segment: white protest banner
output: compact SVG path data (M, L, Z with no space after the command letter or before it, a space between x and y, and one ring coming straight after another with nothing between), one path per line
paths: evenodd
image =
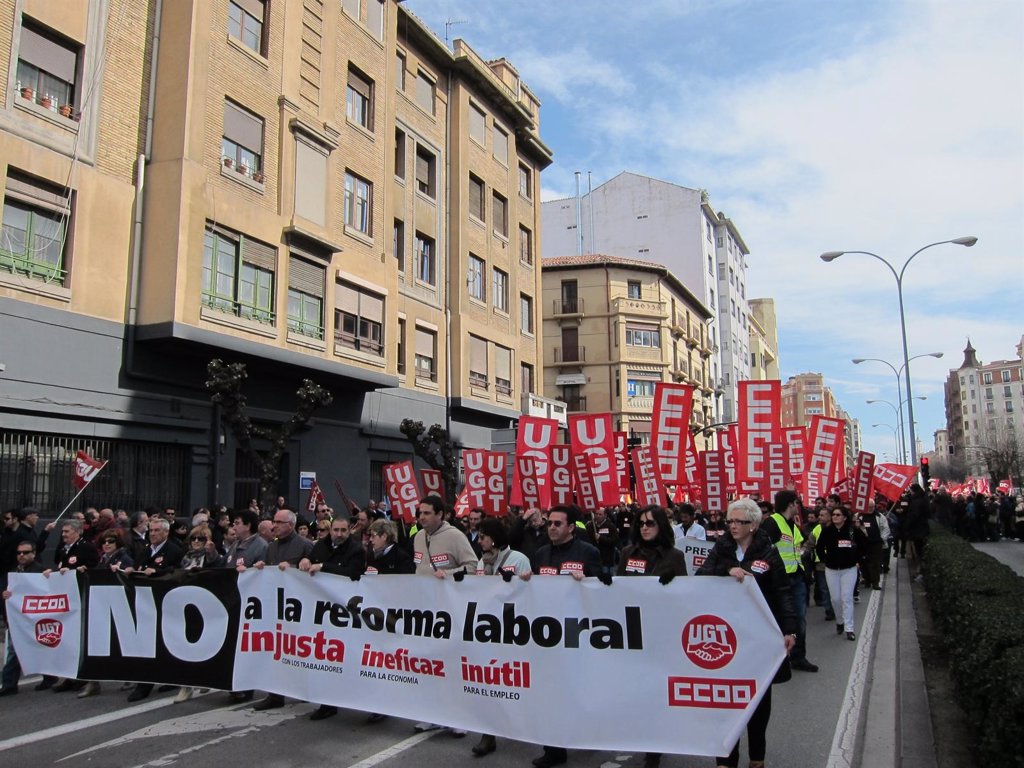
M39 576L31 579L15 572L10 574L8 588L12 594L6 603L8 622L8 642L12 642L26 673L45 670L54 675L71 679L77 678L81 651L82 623L82 609L76 569L63 573L53 572L49 578Z
M7 605L24 670L99 680L134 680L242 690L257 688L307 701L416 719L426 714L439 724L530 742L577 748L715 755L729 752L784 657L783 638L755 582L724 577L686 578L662 586L655 578L624 578L607 587L596 580L536 576L530 581L467 577L462 583L415 576L366 576L358 582L328 574L269 569L240 573L225 568L154 579L95 570L83 576L82 593L83 648L74 648L70 625L56 655L34 633L35 621L63 613L22 614L24 596L51 594L42 575L15 574L11 582L16 595ZM77 592L74 573L60 595Z

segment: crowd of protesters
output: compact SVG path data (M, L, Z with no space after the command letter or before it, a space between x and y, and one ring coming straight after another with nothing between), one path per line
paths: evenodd
M977 500L932 503L917 484L892 506L880 496L859 516L837 496L822 497L806 507L794 491L781 491L771 500L737 498L724 510L704 512L698 503L644 508L625 504L585 513L574 506L513 509L504 517L488 517L478 508L457 520L439 497L429 496L420 501L415 525L390 520L386 509L373 502L338 514L322 503L307 518L295 512L282 497L262 516L255 502L237 512L221 506L199 509L186 519L170 508L134 512L91 508L41 527L36 509L5 511L0 539L0 576L6 590L7 573L99 568L152 576L179 569L278 567L359 578L364 574L412 574L460 580L468 574L525 579L547 575L569 575L576 579L595 577L606 583L623 576L654 576L664 584L687 571L682 551L693 538L715 543L697 574L756 579L783 634L788 656L772 682L786 682L794 670L815 673L819 668L808 659L806 641L807 612L812 603L850 640L856 639L854 609L861 588L880 590L892 556L919 558L925 544L933 505L955 523L987 517L977 510L989 502ZM751 767L763 766L766 730L771 709L770 688L747 726ZM35 690L76 691L82 698L100 693L100 683L44 677ZM20 668L9 642L0 696L17 694ZM546 768L567 762L565 748L547 746L533 765ZM150 696L153 684L124 684L130 702ZM479 757L497 749L495 736L484 734L471 751ZM255 710L283 707L285 697L271 693L254 702ZM311 713L311 720L321 720L336 714L337 708L323 704ZM51 559L41 561L55 529L61 541ZM737 766L738 748L719 758L718 766ZM234 703L255 699L253 690L229 692ZM658 766L661 755L647 753L644 768ZM1014 533L1020 534L1022 507L1016 504ZM175 701L190 699L194 690L181 687ZM414 727L421 732L442 727L423 721ZM989 529L966 526L964 535ZM369 714L369 723L381 721L384 715ZM466 732L449 729L454 737Z

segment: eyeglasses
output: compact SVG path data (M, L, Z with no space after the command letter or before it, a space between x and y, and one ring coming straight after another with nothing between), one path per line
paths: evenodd
M655 520L647 519L645 520L641 520L639 524L642 527L656 527L657 523Z
M550 527L556 528L565 526L567 523L560 521L549 520L545 522L547 526Z
M833 517L845 517L845 514L841 512L834 512L830 515Z
M115 544L119 543L116 540L112 539L104 539L101 543L105 545L108 544Z
M18 550L16 553L18 556L34 554L34 550Z
M191 538L190 536L190 541L199 541L204 542L208 541L208 537L206 536L192 536Z
M726 521L727 525L743 525L741 526L751 525L752 523L751 521L745 520L729 519Z

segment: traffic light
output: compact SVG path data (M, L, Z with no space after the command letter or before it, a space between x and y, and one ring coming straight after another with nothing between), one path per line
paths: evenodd
M930 480L930 474L929 457L922 457L920 460L920 470L924 486L927 490Z

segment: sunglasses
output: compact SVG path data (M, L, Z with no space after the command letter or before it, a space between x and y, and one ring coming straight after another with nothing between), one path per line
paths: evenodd
M206 536L192 536L191 538L190 536L190 541L199 541L204 542L208 541L208 537Z
M34 554L33 550L20 550L15 553L19 556Z
M105 539L101 542L105 545L108 544L118 544L117 540L111 539Z
M547 526L556 528L561 527L566 525L566 523L561 521L556 521L550 520L545 522Z
M656 527L658 523L654 520L641 520L639 524L642 527Z

